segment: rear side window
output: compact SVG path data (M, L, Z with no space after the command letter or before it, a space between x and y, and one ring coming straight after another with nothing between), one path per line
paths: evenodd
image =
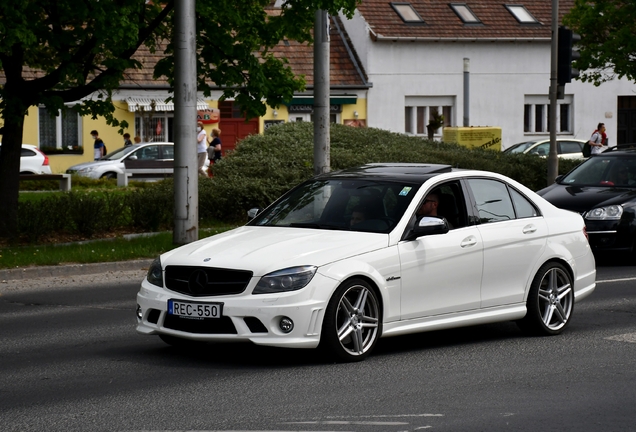
M515 209L517 218L526 218L538 216L538 211L530 201L514 189L510 188L510 194L511 194Z
M489 223L515 219L515 214L513 204L505 184L495 180L483 179L466 179L472 191L475 201L476 211L478 212L480 223Z
M576 142L566 141L562 141L564 142L560 142L561 153L564 154L582 153L582 146L580 143Z
M21 151L21 157L31 157L36 155L36 154L33 150L25 148L22 148Z

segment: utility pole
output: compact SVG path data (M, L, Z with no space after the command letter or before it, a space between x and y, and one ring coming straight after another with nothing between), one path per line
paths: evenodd
M558 174L558 163L556 133L557 127L556 123L557 119L557 86L558 42L558 20L559 4L558 0L552 0L552 18L551 33L552 37L551 52L551 63L550 84L549 95L550 109L548 122L550 133L550 150L548 156L547 185L553 184Z
M329 34L329 18L326 10L317 10L315 14L314 35L314 107L313 111L314 115L314 175L319 175L330 171L330 100L329 96L330 88L330 54L329 49L330 45Z
M173 43L175 47L175 83L174 102L175 106L174 127L175 152L174 169L174 220L173 243L178 244L186 244L198 240L198 168L196 148L196 106L197 100L195 0L180 0L175 3L175 34Z

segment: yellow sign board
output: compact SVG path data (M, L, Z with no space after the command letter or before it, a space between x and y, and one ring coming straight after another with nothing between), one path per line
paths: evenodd
M471 148L480 148L501 151L501 140L502 132L501 127L445 127L443 130L443 141L450 143L457 143L463 146Z

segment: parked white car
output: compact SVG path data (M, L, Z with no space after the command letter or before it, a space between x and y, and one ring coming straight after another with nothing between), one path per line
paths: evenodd
M48 156L41 151L37 146L28 144L22 144L20 164L20 175L31 174L52 174L51 168L50 168ZM1 142L0 144L0 152L1 150Z
M294 188L242 227L177 248L161 255L151 266L137 296L137 332L157 336L174 346L200 341L249 341L261 345L304 348L324 347L342 361L360 361L370 354L380 337L512 320L531 333L553 335L561 333L571 321L575 303L594 292L596 269L581 215L557 208L521 184L500 174L479 171L455 170L445 165L407 164L370 164L362 167L321 175ZM427 207L437 207L437 216L423 216Z
M118 149L106 155L99 160L77 164L67 169L67 173L94 178L117 178L117 174L129 173L147 176L165 177L173 175L174 155L174 144L170 142L152 142L136 144Z

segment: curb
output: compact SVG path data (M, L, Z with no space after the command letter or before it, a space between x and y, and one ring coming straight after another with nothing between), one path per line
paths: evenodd
M137 270L146 270L152 263L153 259L146 259L142 260L136 260L117 262L94 263L86 264L76 264L53 266L29 267L12 269L0 270L0 281L50 277L71 276L95 274L110 272L115 272Z

